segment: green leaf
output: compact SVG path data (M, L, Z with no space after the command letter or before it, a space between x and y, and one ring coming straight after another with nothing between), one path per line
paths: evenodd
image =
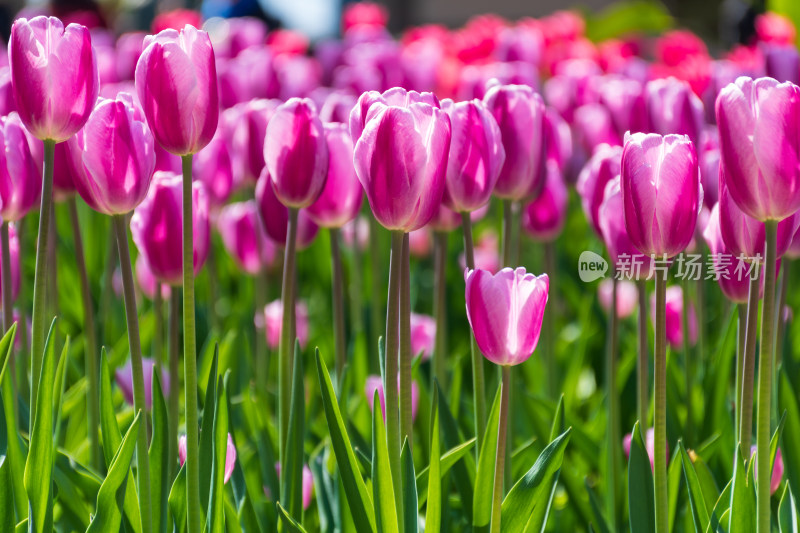
M202 509L208 509L213 466L214 466L213 450L214 444L214 419L217 405L216 398L217 392L219 345L215 343L210 371L209 371L205 397L203 405L203 410L199 440L199 462L200 501Z
M560 467L553 474L546 482L546 486L550 486L548 500L546 505L538 505L534 508L532 517L525 531L540 532L544 532L545 527L556 489L560 473ZM564 395L562 394L556 407L550 434L549 441L551 442L557 438L560 434L566 431L564 409Z
M798 533L800 530L798 525L797 504L791 490L790 484L786 482L784 489L779 505L778 512L778 523L780 533Z
M12 377L10 373L5 373L0 382L0 392L2 399L4 419L2 428L5 432L6 440L5 460L10 468L10 477L17 520L27 517L28 512L27 496L23 480L27 454L27 448L18 431L17 419L14 409L13 388L11 382ZM6 344L11 338L8 333L0 341L0 353L8 352L9 348Z
M473 499L473 527L475 531L488 531L491 520L494 481L497 447L502 384L499 384L487 423L482 446L480 450L475 482L475 489Z
M129 476L130 465L136 445L137 437L141 420L141 411L138 412L120 445L115 456L112 460L107 475L100 488L97 498L96 513L87 529L87 533L99 533L119 530L122 519L122 510L124 503L125 489Z
M599 533L610 533L611 531L602 509L603 505L599 500L595 492L589 484L588 478L584 479L584 484L588 494L591 508L594 516L594 521L592 524Z
M705 531L708 533L726 533L726 529L722 527L722 517L729 509L731 498L732 485L733 481L731 480L723 490L716 502L710 516L710 520L708 526Z
M375 408L372 414L372 467L371 471L377 530L383 532L395 532L399 531L396 503L388 454L388 448L386 440L386 434L381 409ZM374 406L380 406L379 394L377 388L374 392Z
M456 462L453 466L453 480L459 493L464 517L474 516L472 506L474 497L473 488L474 479L471 475L475 467L473 454L466 454L463 461ZM442 436L446 447L452 450L462 445L463 440L459 432L457 424L448 404L446 394L439 394L439 408L440 422L442 429Z
M209 502L207 513L207 520L205 530L210 533L225 533L224 504L224 476L227 451L228 420L226 383L220 376L216 388L215 398L216 402L214 416L213 435L212 464ZM205 410L211 407L207 404Z
M443 476L463 458L469 456L469 452L477 440L473 438L453 448L442 454L439 460L440 466L440 475ZM427 465L417 476L416 482L420 508L427 500L427 492L428 484L429 468Z
M16 525L13 488L11 475L11 461L7 454L7 436L4 428L0 428L0 464L0 531L12 531ZM4 407L0 402L0 418L5 419ZM16 438L15 434L10 438Z
M174 481L169 494L168 501L170 512L174 521L176 533L184 533L186 530L187 504L186 499L186 470L185 465L183 465Z
M687 483L689 495L689 501L696 533L702 533L709 522L709 515L705 500L703 496L698 477L691 459L684 446L682 441L678 441L678 446L681 457L684 473Z
M306 533L306 530L297 522L293 519L291 517L286 510L282 507L279 501L276 505L281 519L287 531L291 533Z
M550 502L549 498L553 480L560 468L563 460L563 455L570 437L571 429L567 429L544 449L528 472L514 485L505 498L502 505L501 532L506 533L522 533L526 531L537 503L548 507Z
M628 469L629 513L631 533L649 533L655 531L655 509L653 476L650 462L641 433L638 420L633 427Z
M13 321L11 328L5 333L0 341L0 383L2 383L5 372L8 365L9 356L13 350L15 335L17 324Z
M54 391L53 405L55 425L54 436L55 442L59 441L61 422L61 414L62 402L66 381L65 369L67 365L70 339L67 337L61 353L56 371L54 385Z
M743 533L756 531L756 499L754 486L748 484L748 476L746 472L746 467L739 454L740 445L736 447L733 481L731 492L730 516L729 520L730 526L729 533Z
M288 513L298 521L302 521L303 510L302 503L302 472L304 460L304 447L305 392L304 390L302 357L299 342L295 338L292 388L291 393L289 424L289 429L286 446L287 452L286 465L281 465L281 501Z
M416 478L411 450L407 437L403 443L400 460L401 464L401 473L403 492L403 502L404 516L403 521L405 533L416 533L418 530L418 499L415 480Z
M785 412L786 421L784 431L786 435L784 442L790 442L795 443L800 442L800 406L797 400L797 396L789 379L785 366L780 372L779 383L779 396L778 407L780 412ZM800 446L792 445L782 447L782 457L784 461L786 475L793 487L800 487Z
M55 373L57 364L55 352L55 318L52 323L45 343L43 360L38 389L37 408L33 416L33 427L24 475L24 484L27 492L30 512L29 517L29 531L38 533L53 532L53 489L52 485L55 443L53 438L54 418L53 406Z
M320 355L318 349L315 354L323 405L330 435L332 445L349 506L358 531L375 531L375 517L372 502L358 468L357 462L341 415L333 386L326 366Z
M153 524L157 531L166 531L167 527L169 479L170 467L168 453L168 413L161 385L160 373L156 364L153 368L152 381L152 432L151 441L148 453L149 457Z
M428 494L428 500L426 512L425 526L426 530L437 531L441 530L442 494L442 477L440 463L440 444L438 406L439 386L437 381L434 385L431 413L431 427L430 431L431 437Z

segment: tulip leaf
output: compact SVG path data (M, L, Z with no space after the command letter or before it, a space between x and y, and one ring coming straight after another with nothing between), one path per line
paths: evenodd
M786 435L784 442L800 443L800 406L797 401L798 397L789 379L786 368L782 368L779 374L778 385L778 409L786 413L785 431ZM781 449L787 478L793 487L800 487L800 446L794 445L792 446L785 446Z
M415 480L416 478L410 444L407 437L403 443L400 460L401 464L401 474L403 494L402 496L404 517L403 518L404 533L416 533L418 530L418 498Z
M501 532L506 533L523 533L527 531L537 504L544 506L550 506L550 494L554 480L561 467L565 450L570 438L571 428L567 430L555 439L544 449L528 472L514 485L505 498L502 505Z
M348 504L358 531L375 531L375 518L373 505L360 472L345 426L326 365L317 350L315 355L323 405L333 448Z
M215 398L216 402L214 415L213 436L214 436L212 453L213 461L211 472L210 492L205 531L212 533L225 533L224 502L224 477L227 453L228 417L227 405L226 384L222 376L217 379ZM211 405L207 405L204 409L210 409Z
M721 493L716 502L710 516L710 520L705 532L708 533L726 533L726 530L722 526L722 516L728 511L731 500L732 481L731 479Z
M11 382L12 377L10 372L4 372L0 385L0 393L2 400L4 414L3 429L6 435L6 442L5 459L10 469L10 477L16 516L20 518L26 517L28 512L27 497L23 479L27 455L27 451L25 443L17 430L17 418L14 409L13 389ZM7 354L13 345L13 333L15 326L0 339L0 354L5 353Z
M381 409L373 409L372 418L372 450L371 471L376 522L377 530L383 532L399 532L395 495L389 460L385 429ZM374 389L373 394L374 406L380 405L378 389Z
M798 533L800 529L798 522L797 504L794 497L789 483L785 483L784 490L779 504L778 513L778 524L780 533Z
M16 523L14 503L14 496L11 475L11 461L7 453L7 442L9 437L4 426L5 415L2 402L0 404L0 417L3 423L0 427L0 531L10 531L14 529ZM15 439L17 434L12 434L10 438Z
M610 533L611 529L604 515L602 508L603 507L598 498L595 492L590 485L588 479L584 479L584 484L589 497L590 505L593 514L594 520L591 525L600 533Z
M170 467L168 453L168 413L162 389L158 365L154 365L152 376L152 435L148 454L149 458L153 525L159 531L167 531L167 509Z
M629 518L631 531L638 533L647 533L655 531L655 501L653 475L649 458L641 433L638 420L633 427L628 467Z
M297 520L301 520L303 511L302 502L302 483L305 406L305 399L303 367L299 341L295 340L292 383L289 420L289 431L287 436L286 451L287 449L286 465L281 465L281 484L280 493L281 501L288 513Z
M727 533L741 533L756 531L756 501L754 485L748 483L749 477L746 471L746 466L740 455L740 446L736 446L733 481L731 489L731 499L729 520L730 528ZM751 465L755 462L751 460Z
M464 517L473 517L473 484L474 480L470 473L474 471L474 454L466 454L463 461L458 461L453 465L453 480L459 493ZM445 446L452 450L462 445L463 440L454 417L451 411L445 394L439 394L439 413L443 439Z
M214 441L214 420L216 409L216 402L218 374L219 345L215 343L211 366L208 377L208 381L205 392L205 398L203 404L203 411L199 441L199 463L200 501L202 509L207 509L209 504L210 490L212 478L212 472L214 465L213 453Z
M439 460L440 466L440 477L444 476L463 458L469 456L469 452L475 444L477 439L473 438L449 450L442 454ZM416 481L420 508L427 500L429 466L426 466L417 476Z
M546 486L549 486L547 505L538 505L534 508L533 513L526 530L534 532L543 532L544 530L555 493L560 473L560 468L555 470L548 480L546 480ZM562 433L566 431L564 413L564 395L562 394L556 407L550 434L549 441L552 442Z
M184 533L186 530L187 507L186 496L187 491L186 486L186 465L184 464L180 469L172 485L168 499L169 508L174 524L176 533Z
M301 524L294 520L289 514L284 507L281 506L279 501L276 505L278 512L287 532L294 533L306 533L306 531Z
M13 322L11 328L5 333L0 341L0 384L2 381L8 366L9 357L13 350L16 328L16 322Z
M440 434L438 410L439 385L436 381L434 385L431 413L431 427L430 432L431 436L428 493L428 498L425 523L426 530L437 531L441 530L442 498L442 478L440 460Z
M137 437L142 416L141 410L136 415L111 462L107 475L98 492L96 509L97 513L92 519L86 533L97 533L120 530L122 518L122 512L125 496L125 487L129 479L130 465L136 446Z
M684 446L682 441L678 441L678 447L682 462L684 475L686 479L689 495L689 502L693 521L696 533L702 533L709 522L709 518L708 511L697 474L693 463L689 455Z
M494 480L497 449L502 384L499 384L487 423L483 441L479 454L475 483L475 489L473 497L473 530L478 531L488 531L491 523Z

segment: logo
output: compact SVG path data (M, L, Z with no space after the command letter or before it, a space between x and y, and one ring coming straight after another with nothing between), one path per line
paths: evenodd
M579 258L578 273L581 281L588 283L604 277L608 270L608 263L603 257L591 251L583 251Z

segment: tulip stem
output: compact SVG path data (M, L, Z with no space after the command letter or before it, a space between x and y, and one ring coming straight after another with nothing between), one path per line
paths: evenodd
M49 239L52 197L55 140L44 140L44 163L43 184L41 198L36 257L33 300L32 324L31 361L31 388L29 430L32 433L36 409L36 401L38 393L39 377L42 367L46 325L48 321L46 315L46 298L47 272L48 268L46 244Z
M616 376L617 372L618 324L618 318L616 313L618 296L618 279L613 275L612 280L612 300L610 317L606 359L606 377L608 412L607 443L607 476L608 482L606 503L607 507L607 514L611 523L612 530L616 530L617 488L619 484L618 473L620 466L619 439L620 435L619 426L618 397Z
M683 280L682 295L682 308L681 325L683 348L685 379L687 416L686 416L684 441L691 444L693 430L692 389L694 378L691 358L691 338L689 322L689 316L691 304L689 294L689 285L688 280Z
M649 410L648 387L649 379L648 362L649 358L648 339L648 327L646 287L646 280L640 279L635 283L637 284L638 306L638 338L639 344L637 358L637 396L638 400L637 411L641 430L646 434Z
M777 302L775 308L775 316L774 321L776 333L775 336L775 355L773 359L773 383L777 383L777 373L782 361L786 321L784 320L783 311L786 305L786 301L791 265L791 259L784 256L780 270L781 274L780 283L778 290ZM773 391L771 415L771 425L777 425L778 404L777 395L778 391L777 387L773 387Z
M399 304L404 234L400 232L392 232L391 245L387 317L386 323L384 384L386 411L387 443L395 494L403 494L402 489L400 461L400 432L398 386L399 313L400 309ZM403 503L399 496L396 500L398 520L403 520Z
M218 274L213 242L213 236L209 236L209 242L207 259L208 285L209 291L210 305L208 306L211 326L212 331L221 333L222 329L221 327L219 315L217 311L218 291Z
M502 228L502 235L503 239L502 246L502 267L509 267L511 262L512 246L513 221L512 204L511 200L505 199L502 202L503 211Z
M437 230L434 234L434 314L436 326L433 359L433 369L431 383L431 391L434 386L434 379L438 380L440 389L447 390L446 342L447 338L446 309L447 302L446 297L446 271L448 240L448 233Z
M279 366L279 434L280 442L279 453L281 464L287 464L288 450L286 444L288 438L293 362L293 352L295 323L295 299L294 295L295 281L295 268L298 213L298 209L289 207L287 237L284 256L284 266L282 276L282 286L281 295L283 312L282 316L278 366Z
M409 452L412 446L413 436L412 401L411 387L412 379L411 375L412 357L410 339L410 278L409 235L405 233L403 239L403 244L401 262L400 303L399 329L400 333L400 363L399 368L400 376L400 415L401 441L408 440Z
M372 293L372 300L370 308L370 326L373 340L378 339L381 335L382 329L384 324L381 312L382 307L381 303L380 296L384 289L382 275L383 271L380 253L380 243L379 234L381 228L374 216L370 213L367 217L369 221L370 274ZM371 367L380 371L380 361L374 356L370 362ZM374 351L369 350L371 354Z
M331 254L332 264L332 291L335 359L337 380L340 394L344 375L344 369L346 361L345 316L344 291L344 280L340 247L340 231L337 227L329 229L330 237Z
M744 358L746 342L747 305L740 302L737 306L737 341L736 364L736 370L734 396L735 396L735 426L734 430L735 434L735 444L737 447L741 439L741 428L740 424L742 405L742 400L741 395L744 366Z
M761 344L762 348L759 360L758 400L757 409L757 454L756 458L757 486L757 533L770 533L770 484L771 472L770 449L770 419L772 395L772 366L774 355L774 331L775 277L775 270L777 258L777 221L767 220L765 224L766 239L765 244L766 254L764 294L764 303L761 326Z
M199 467L197 395L197 374L195 312L195 297L193 223L192 164L192 154L182 156L183 185L182 190L182 245L184 364L185 419L187 450L186 466L187 480L187 533L200 533L202 526L202 514L199 489L200 485Z
M504 494L504 490L503 486L504 482L506 457L506 441L508 424L509 406L509 384L511 376L510 374L511 368L508 366L502 366L501 371L502 378L501 385L501 401L499 417L498 437L496 457L490 529L491 533L499 533L501 524L501 508Z
M266 267L264 271L256 274L254 279L255 291L255 310L256 316L261 316L261 327L258 321L254 322L255 340L254 338L255 355L254 366L255 364L256 390L265 398L267 397L268 383L269 365L266 342L264 320L264 311L267 300L268 275Z
M85 259L82 236L81 234L76 200L74 196L69 199L68 204L74 240L76 265L78 269L84 310L84 335L86 372L88 376L88 387L87 391L88 407L88 431L91 462L95 469L100 470L102 461L98 433L100 415L99 392L99 371L93 303Z
M361 251L359 245L359 229L358 218L352 222L353 234L351 251L352 255L352 269L348 292L351 303L350 309L351 319L351 333L353 339L358 339L364 331L362 292L362 260ZM377 364L371 371L379 371ZM370 353L375 350L369 350Z
M114 215L113 221L118 247L122 277L129 347L130 351L134 393L134 410L146 416L144 376L140 342L139 327L132 270L128 244L127 228L125 215ZM150 474L147 435L147 431L139 431L137 437L137 485L139 497L139 506L143 533L149 533L152 529L152 524L150 490Z
M170 382L168 404L168 460L169 470L168 475L172 478L177 472L178 445L179 407L180 382L179 377L180 353L180 328L181 296L177 287L172 287L169 302L169 330L168 341Z
M745 347L743 361L741 391L736 391L740 398L739 440L741 448L741 452L745 457L749 457L752 432L753 402L755 363L756 332L759 301L759 265L755 265L753 274L750 279L747 309L747 317L745 337Z
M483 440L486 422L486 411L485 384L483 358L474 336L470 335L471 349L473 384L475 429L476 433L476 461ZM474 250L470 213L461 213L462 226L464 241L466 266L470 270L475 269Z
M155 281L153 298L154 328L152 344L153 359L164 366L168 363L167 359L164 355L163 344L163 309L162 286L161 282Z
M668 513L667 475L666 445L667 441L666 428L666 293L667 272L664 271L655 275L656 295L656 325L654 358L655 362L654 393L655 397L654 416L654 472L655 494L655 517L656 533L667 533L669 520Z
M10 252L9 222L4 221L0 227L0 237L2 249L2 261L0 275L0 282L2 285L2 295L3 331L6 332L10 329L13 323L12 294L12 282ZM14 411L16 417L19 412L18 405L16 363L15 359L16 355L13 345L8 358L8 371L11 377L10 381L11 385ZM19 328L25 329L24 317Z

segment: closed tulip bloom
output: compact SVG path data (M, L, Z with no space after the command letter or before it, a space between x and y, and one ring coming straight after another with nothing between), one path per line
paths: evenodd
M154 274L161 282L177 286L182 283L182 207L182 177L176 173L156 172L146 198L135 210L130 223L131 232L134 242L139 250L146 258ZM192 222L193 226L193 257L194 275L198 273L206 261L210 245L209 218L209 201L203 185L195 181L192 188L193 194Z
M115 380L122 392L125 400L128 405L133 406L134 402L132 367L132 363L129 359L123 366L115 370ZM152 409L152 384L155 362L152 358L143 357L142 362L143 372L146 377L144 382L145 388L145 404L148 409ZM170 375L166 369L160 368L160 382L163 393L167 396L170 389Z
M230 204L222 209L217 220L217 227L227 251L236 261L245 272L251 275L256 275L272 265L276 257L276 246L267 236L258 211L258 206L254 200Z
M361 136L366 125L367 119L370 118L369 111L372 105L376 103L381 103L387 106L402 107L406 108L415 103L421 103L430 105L434 107L441 107L438 99L433 93L410 91L400 87L395 87L381 93L377 91L364 92L358 99L349 116L349 129L354 145Z
M29 20L22 18L16 20L12 27L9 45L9 58L15 102L22 121L34 137L42 140L65 141L83 127L94 107L99 91L99 76L96 56L92 46L90 32L86 27L76 24L69 24L65 29L59 18L39 16Z
M607 184L603 200L598 211L598 219L602 237L608 250L611 261L617 271L629 278L636 279L644 279L650 276L653 261L650 256L642 253L635 247L628 234L623 213L623 197L621 189L621 178L617 176Z
M645 131L650 126L646 111L644 86L637 80L619 76L606 76L598 88L600 101L609 111L617 132L621 139L628 130L633 133Z
M800 257L800 230L795 232L789 247L785 253L785 256L791 259L796 259Z
M618 319L624 319L631 315L637 307L638 301L638 292L635 282L620 279L617 283L617 291L616 312ZM613 281L608 278L602 280L598 286L598 299L602 308L609 313L613 305Z
M308 99L293 98L276 109L267 127L264 149L264 158L276 196L286 207L297 208L309 207L319 196L325 184L328 167L329 152L322 125L313 102Z
M270 349L277 349L279 345L283 314L282 304L281 300L275 300L265 306L262 315L267 343ZM301 348L305 348L309 338L309 327L308 310L306 305L303 301L298 301L295 308L296 316L296 334L300 344Z
M41 168L32 149L35 141L30 136L16 113L0 118L0 216L6 222L19 220L40 200L42 185Z
M365 394L370 410L374 409L374 393L377 389L382 413L385 420L385 399L383 381L381 377L377 375L371 375L367 377L365 384ZM412 421L416 418L419 400L419 388L416 382L412 381L411 385ZM398 391L399 389L399 380L398 382Z
M494 190L496 196L503 199L519 200L535 196L544 184L546 151L544 144L545 132L545 107L542 98L529 87L516 85L493 86L486 94L483 101L498 124L506 157Z
M267 126L271 118L280 104L279 100L255 99L235 107L239 112L233 140L233 148L235 152L236 168L237 173L242 173L241 180L246 183L255 183L266 165L265 160L265 141L267 133Z
M800 83L800 54L794 45L788 46L768 46L764 47L764 52L766 64L766 73L770 78L774 78L780 82L790 82L796 84Z
M268 237L280 247L285 247L289 217L288 208L283 205L276 196L268 174L265 168L256 186L255 195L262 221ZM296 244L298 251L309 247L319 231L319 227L311 220L305 209L301 209L298 214L297 239Z
M498 365L509 366L520 364L527 360L536 348L538 342L549 291L549 277L545 274L538 276L528 274L522 266L516 269L506 268L494 275L482 270L468 270L465 274L466 288L465 292L466 306L468 319L479 348L486 358Z
M541 194L533 201L525 206L522 215L522 227L534 240L543 241L552 241L561 233L567 214L568 192L566 184L556 161L550 160L547 164L547 178Z
M654 467L654 445L655 441L654 434L654 428L651 427L647 429L645 437L645 445L649 458L651 466L651 471ZM629 432L623 439L623 447L626 458L629 458L632 439L632 436ZM666 447L667 459L669 456L669 447L667 442Z
M12 303L18 298L21 286L21 273L20 250L19 240L15 224L9 224L9 244L10 260L11 290L12 295L11 299ZM0 279L7 274L2 270L2 264L0 264ZM0 298L2 295L1 283L0 285Z
M379 223L390 230L409 232L424 226L432 219L441 202L445 184L445 178L451 135L450 119L442 110L427 104L415 103L407 107L387 106L381 103L371 105L366 126L355 147L354 161L357 175L365 191L372 211Z
M720 134L720 146L722 162L725 169L725 181L732 199L744 213L760 221L781 220L797 211L800 206L800 145L794 128L800 118L800 88L790 83L780 83L770 78L762 78L755 80L745 77L741 77L722 90L717 100L716 111Z
M778 489L782 480L784 472L784 464L783 462L781 448L777 447L775 455L774 462L772 466L772 475L770 481L770 494L774 494ZM751 459L753 458L756 452L756 445L751 445ZM757 478L757 469L753 472ZM754 469L758 468L754 463Z
M208 34L187 24L182 30L166 29L156 35L145 38L143 51L136 65L135 79L137 92L149 124L157 141L169 152L180 156L197 153L211 141L217 128L219 112L217 81L214 53Z
M139 254L135 263L135 275L137 283L144 296L151 300L154 299L159 282L154 275L150 266L147 260L143 254ZM161 296L163 300L168 300L171 293L170 285L166 284L161 284ZM120 289L119 294L122 295L122 290Z
M192 173L193 179L200 182L204 185L209 197L209 201L212 208L218 208L227 202L233 190L233 170L232 161L228 146L224 138L218 133L208 145L193 158L192 162L193 166Z
M603 144L597 147L589 160L584 166L578 177L576 188L581 198L581 202L585 216L598 235L602 235L598 217L598 212L603 201L607 184L620 174L621 165L622 147Z
M476 269L484 270L493 274L500 270L500 258L497 234L491 231L487 231L480 236L477 241L474 250L474 260ZM466 269L466 261L465 252L459 255L459 264L462 269Z
M688 83L674 78L652 80L645 86L645 98L651 131L664 135L671 134L686 135L696 145L701 142L704 123L704 112L702 102L694 93Z
M356 217L360 209L363 198L363 189L356 175L353 160L354 149L347 125L340 123L324 124L325 138L327 142L329 155L327 175L325 184L321 194L306 210L307 214L317 225L327 228L339 228Z
M704 151L700 157L700 172L701 182L703 189L703 202L706 208L711 209L719 200L719 182L720 160L720 153L718 149L710 149Z
M413 356L422 355L423 360L429 360L434 350L436 327L436 321L433 317L412 312L410 315L411 341L411 351Z
M611 112L605 107L598 103L590 103L579 107L574 111L573 125L578 140L585 151L591 153L595 147L602 144L615 145L622 145L622 138L617 132L613 122Z
M228 433L226 448L226 458L224 470L224 485L228 482L235 468L237 453L231 434ZM183 466L186 460L187 454L187 449L186 436L184 435L179 436L178 451L180 465Z
M76 171L73 177L76 189L85 202L96 211L109 215L118 215L130 212L142 202L149 188L155 165L154 139L129 94L121 93L116 100L100 100L83 129L68 142L75 158L82 163L81 171Z
M666 289L666 339L673 349L683 349L683 292L681 286L671 286ZM689 338L690 345L694 345L697 341L698 327L698 323L694 305L690 305L688 312ZM655 321L656 312L655 307L655 294L653 294L651 300L651 315Z
M743 260L734 255L726 245L722 235L720 221L720 205L718 204L713 207L703 234L704 239L711 252L715 275L719 286L725 296L734 303L746 303L748 299L750 281L749 272L749 265ZM763 293L764 276L761 276L761 288L759 292Z
M694 146L687 136L677 135L639 134L630 135L626 140L621 161L621 183L625 224L631 241L636 248L643 253L673 257L686 248L693 236L702 199L702 189L699 182L698 162Z
M503 146L500 130L494 118L480 100L456 103L448 99L441 102L442 109L449 115L451 124L451 139L449 156L447 166L445 191L442 200L445 206L457 212L471 212L486 204L490 198L505 160L505 150Z
M572 132L569 125L553 107L547 107L545 117L545 141L547 152L547 160L554 160L562 170L566 169L573 155L573 147Z

